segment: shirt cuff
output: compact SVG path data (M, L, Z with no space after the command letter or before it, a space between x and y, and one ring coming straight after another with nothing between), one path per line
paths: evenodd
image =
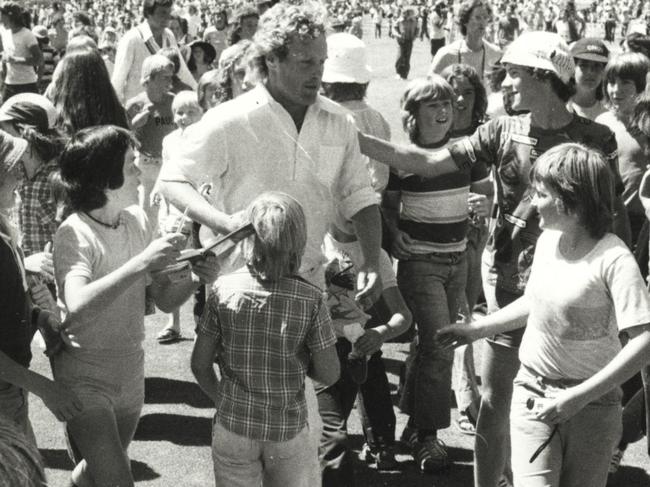
M376 193L369 187L363 187L342 200L339 204L339 207L344 217L349 220L362 209L379 203Z

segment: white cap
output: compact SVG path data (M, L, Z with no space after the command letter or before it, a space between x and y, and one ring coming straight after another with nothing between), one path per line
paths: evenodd
M557 34L549 32L535 31L533 32L524 32L508 46L501 60L503 64L512 64L542 69L555 73L563 82L568 84L570 79L574 75L575 65L568 46L564 40Z
M327 39L328 53L328 57L325 62L324 71L322 81L326 83L355 83L364 84L370 82L371 70L367 62L366 47L365 43L354 35L346 33L337 33L330 35Z

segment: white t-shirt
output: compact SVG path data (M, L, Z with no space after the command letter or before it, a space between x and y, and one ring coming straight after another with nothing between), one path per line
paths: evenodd
M596 101L591 107L585 108L577 104L572 100L567 101L567 109L571 112L583 117L595 121L598 116L608 111L607 110L602 101Z
M519 358L522 364L548 379L587 379L607 365L620 351L619 331L639 325L650 323L650 299L637 265L631 253L622 241L613 234L607 233L585 257L575 261L567 260L559 253L558 246L561 233L556 231L544 231L538 239L530 276L525 292L530 304L530 314L519 352Z
M18 32L14 33L10 30L5 28L0 28L0 32L4 54L22 58L31 56L29 49L33 46L38 46L37 39L31 31L25 28L20 29ZM6 64L7 69L5 83L11 85L21 85L35 83L37 82L37 74L33 66L30 65L11 63Z
M124 210L120 216L120 225L115 229L103 227L82 213L74 213L63 222L54 238L54 260L56 284L59 291L59 305L63 312L64 318L67 313L63 291L66 279L72 276L88 278L91 282L104 277L122 266L133 257L141 253L152 241L153 232L142 209L135 205ZM63 336L66 346L76 349L109 351L114 353L127 354L141 349L144 333L145 290L149 277L144 274L127 288L112 302L99 306L92 318L87 320L73 319L67 322Z

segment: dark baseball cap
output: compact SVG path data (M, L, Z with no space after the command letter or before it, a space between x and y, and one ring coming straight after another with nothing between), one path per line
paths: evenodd
M571 55L575 58L603 63L607 63L609 59L609 51L604 42L596 38L582 38L573 44L570 50Z

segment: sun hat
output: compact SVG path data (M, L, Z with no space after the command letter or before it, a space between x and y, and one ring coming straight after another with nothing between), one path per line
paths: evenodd
M508 46L501 60L502 64L512 64L545 70L555 73L561 81L568 84L574 74L575 66L574 61L567 44L558 34L541 31L533 31L523 33Z
M10 171L18 163L28 147L27 141L21 138L15 137L0 129L0 162L2 169L6 172Z
M367 62L366 46L364 42L354 35L346 33L337 33L331 35L327 38L328 56L325 62L322 81L328 83L358 83L363 84L370 82L371 70Z
M201 40L195 40L188 44L190 50L194 47L198 47L202 49L205 54L206 59L205 61L209 64L215 60L216 56L216 50L212 44L208 42Z
M607 63L609 59L609 51L604 42L596 38L581 38L572 45L570 50L571 54L574 58L583 59L603 63Z
M0 106L0 122L5 121L11 121L35 126L39 131L43 132L54 127L57 117L57 113L56 109L49 99L42 95L33 93L22 93L13 96Z

